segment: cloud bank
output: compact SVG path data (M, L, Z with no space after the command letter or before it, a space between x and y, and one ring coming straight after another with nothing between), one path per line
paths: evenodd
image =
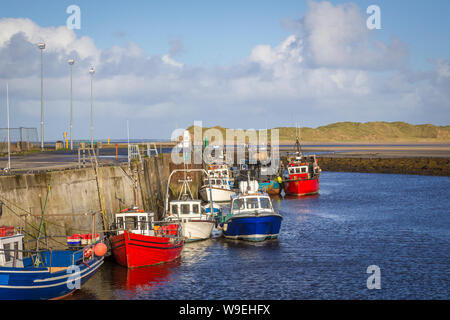
M90 85L89 66L95 66L94 93L95 137L126 138L126 119L130 119L132 137L165 138L177 127L188 126L195 120L203 120L204 125L219 125L238 128L255 128L293 125L297 122L304 126L316 126L339 121L406 121L414 123L450 124L450 62L439 57L431 59L433 69L427 72L416 72L409 64L409 49L400 39L392 38L386 43L376 39L374 31L366 28L367 15L356 4L333 5L327 2L311 2L304 16L296 20L282 20L292 33L275 46L256 44L246 57L234 64L210 67L182 64L181 60L184 47L181 39L170 39L170 51L162 56L146 52L136 42L101 50L96 47L94 39L86 36L80 37L65 27L41 27L29 19L0 18L0 92L3 96L4 86L8 81L15 126L40 126L40 54L36 44L43 40L47 46L44 54L46 138L57 139L69 128L69 57L76 60L73 70L74 94L74 139L89 137Z

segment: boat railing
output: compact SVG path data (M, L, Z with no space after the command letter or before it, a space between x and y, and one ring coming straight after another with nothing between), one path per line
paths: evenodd
M93 250L95 246L96 245L106 239L106 235L105 235L98 240L90 244L89 244L82 248L73 252L72 255L72 263L73 265L79 260L75 261L75 256L80 253L83 253L82 258L82 262L84 263L90 260L94 257L94 252Z
M10 256L13 260L12 266L17 267L19 262L21 262L23 267L23 260L27 258L31 258L32 265L26 267L41 268L52 267L52 260L54 251L59 251L62 249L56 249L47 247L49 248L43 249L39 249L28 250L15 248L11 249L0 248L0 254L4 254L7 252L13 252L14 254ZM105 235L98 240L91 244L87 245L83 247L78 250L72 252L72 265L79 260L75 261L75 256L81 252L83 252L83 263L93 258L93 249L96 244L104 240L106 237ZM41 239L45 238L62 237L66 238L66 236L48 236L46 237L41 237ZM44 257L43 258L43 253L49 254L49 261ZM33 239L28 241L25 243L36 242L38 239ZM90 249L91 255L84 254L85 252L89 252ZM19 258L20 255L23 258Z
M133 230L133 233L144 235L148 231L153 231L160 236L169 237L177 237L181 236L182 232L182 226L180 222L176 221L168 221L163 220L159 221L140 221L137 223L146 224L148 226L144 229L139 229L137 233L136 230ZM119 228L115 222L114 222L109 232L114 232L116 233L126 231L130 231L133 229L127 228ZM169 233L175 231L173 230L162 228L163 226L167 226L169 225L178 225L175 235L171 233ZM148 225L153 226L157 226L162 227L155 230L154 228L152 229L149 228Z
M182 226L181 222L177 221L168 221L163 220L159 221L155 221L152 223L156 226L160 226L159 227L156 232L157 232L162 236L172 238L177 238L182 237ZM177 227L176 234L170 233L174 231L169 229L164 229L163 226L168 226L170 225L177 225Z

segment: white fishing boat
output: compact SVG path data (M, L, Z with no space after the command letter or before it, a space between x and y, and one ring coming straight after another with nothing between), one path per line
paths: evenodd
M213 203L208 213L201 204L201 200L195 199L194 200L188 183L192 180L186 179L179 181L183 183L178 200L168 201L168 192L172 175L176 172L205 171L201 169L182 169L174 170L169 177L164 212L164 220L170 222L176 222L180 223L182 227L182 231L185 241L197 241L207 239L211 237L212 231L215 226L215 219Z
M232 196L237 193L233 190L234 179L230 170L228 166L224 164L221 165L210 165L207 172L209 177L209 181L206 177L203 185L199 191L200 195L203 200L208 202L212 201L217 202L226 202L230 201Z

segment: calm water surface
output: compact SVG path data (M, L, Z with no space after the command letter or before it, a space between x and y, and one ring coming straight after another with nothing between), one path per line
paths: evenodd
M256 244L237 241L231 241L218 237L202 242L186 244L179 260L168 264L132 270L128 270L108 260L102 268L82 289L72 295L70 299L449 299L450 277L450 178L406 175L323 172L321 176L320 196L301 198L273 198L274 204L283 216L283 220L279 239ZM378 265L381 270L381 290L367 290L366 281L369 276L366 272L368 265Z

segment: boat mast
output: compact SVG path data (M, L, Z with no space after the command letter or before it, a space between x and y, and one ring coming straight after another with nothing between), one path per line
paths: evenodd
M10 126L9 107L9 99L8 86L8 82L6 85L6 98L7 116L7 127L8 145L8 163L7 167L8 171L11 169L10 148Z
M296 152L298 156L303 157L303 151L301 150L301 146L299 140L299 136L298 132L301 130L298 128L298 124L296 124L296 150L297 150Z

